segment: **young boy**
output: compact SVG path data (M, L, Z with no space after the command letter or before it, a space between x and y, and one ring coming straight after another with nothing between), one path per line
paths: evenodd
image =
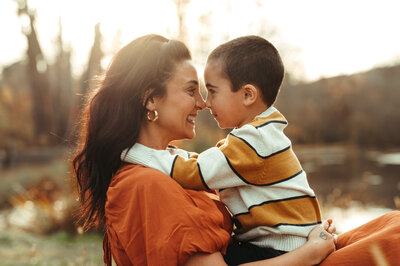
M284 67L278 52L272 44L257 35L238 38L221 45L211 52L207 60L204 77L208 92L207 105L221 128L234 128L226 138L218 142L217 146L190 157L183 153L179 157L166 150L154 150L137 143L128 151L124 151L121 156L122 160L154 168L168 174L185 188L201 190L215 189L219 191L220 198L232 213L236 227L234 238L239 245L228 248L227 263L235 261L235 256L243 258L243 250L250 257L247 261L267 258L277 256L305 244L309 233L321 220L319 206L313 190L309 187L306 175L292 149L290 140L282 133L288 122L273 105L278 94L284 75Z

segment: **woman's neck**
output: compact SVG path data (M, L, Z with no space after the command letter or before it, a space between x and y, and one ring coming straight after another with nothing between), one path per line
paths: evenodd
M166 149L168 145L171 140L167 137L163 137L163 134L160 134L159 130L156 129L154 125L151 125L150 123L146 123L141 126L141 128L137 142L150 148L161 150L162 150Z

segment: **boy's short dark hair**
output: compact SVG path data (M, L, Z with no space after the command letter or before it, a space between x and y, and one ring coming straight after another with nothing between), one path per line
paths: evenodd
M230 80L232 84L232 90L236 91L246 84L252 84L258 87L261 91L264 102L269 106L274 104L284 77L284 68L283 63L277 50L272 44L262 37L256 36L245 36L234 39L223 44L213 50L208 57L208 62L215 61L221 64L222 70Z

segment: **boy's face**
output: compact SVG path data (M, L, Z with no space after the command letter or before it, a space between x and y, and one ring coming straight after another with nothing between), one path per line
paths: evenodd
M220 128L230 128L242 126L244 119L244 113L242 99L242 94L240 89L236 92L232 92L232 86L230 81L222 71L221 67L219 62L212 61L207 63L204 73L204 79L207 90L206 106L211 109L212 114L216 120Z

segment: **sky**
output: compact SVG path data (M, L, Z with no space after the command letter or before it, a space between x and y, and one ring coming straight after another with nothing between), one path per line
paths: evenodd
M400 23L400 1L396 0L305 0L301 1L291 0L274 1L270 0L191 0L185 11L186 41L195 58L229 39L250 34L261 34L275 44L282 55L285 65L300 78L312 81L320 78L365 71L375 67L400 64L400 34L398 34ZM77 75L81 72L88 59L88 53L93 41L94 25L99 22L105 40L103 48L107 56L102 63L107 64L110 57L118 48L135 38L148 33L157 33L170 38L176 37L178 24L174 0L96 0L27 0L30 7L35 8L37 15L36 28L46 58L50 63L55 53L53 47L58 30L58 21L60 16L63 24L63 37L66 43L73 51L72 64ZM27 24L27 19L16 15L16 0L0 0L0 35L2 39L0 48L0 68L23 58L26 48L26 40L21 31Z

